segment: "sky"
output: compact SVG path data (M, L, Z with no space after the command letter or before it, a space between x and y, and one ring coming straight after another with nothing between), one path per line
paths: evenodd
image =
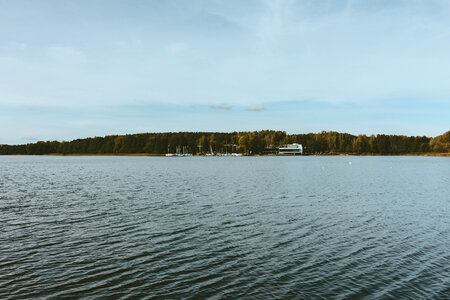
M86 137L133 133L180 131L218 131L223 132L271 129L297 133L336 131L354 134L392 134L437 136L450 129L450 0L304 0L188 1L88 0L62 0L46 1L0 0L0 144L21 144L44 140L69 140Z

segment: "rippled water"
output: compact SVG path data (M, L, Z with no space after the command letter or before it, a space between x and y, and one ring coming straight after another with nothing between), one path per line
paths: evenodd
M61 298L65 297L106 298L200 298L223 299L250 298L254 299L325 298L450 298L450 162L449 158L423 157L196 157L187 158L143 157L50 157L2 156L0 163L0 298Z

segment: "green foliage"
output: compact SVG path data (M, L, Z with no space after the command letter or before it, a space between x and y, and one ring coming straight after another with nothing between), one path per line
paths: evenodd
M174 153L177 147L183 148L187 151L194 154L202 154L209 153L211 148L215 153L236 152L251 154L271 153L267 149L272 149L287 143L299 143L303 145L305 154L337 154L341 153L364 154L399 154L435 152L445 153L450 152L450 131L440 136L431 139L423 136L412 137L392 135L373 135L369 137L362 135L355 136L347 133L329 132L287 135L286 132L280 131L262 130L264 131L222 133L210 132L146 133L142 134L120 135L80 139L67 142L48 141L22 145L0 145L0 154L23 154L34 155L58 153L65 154L129 154L138 153L157 154Z

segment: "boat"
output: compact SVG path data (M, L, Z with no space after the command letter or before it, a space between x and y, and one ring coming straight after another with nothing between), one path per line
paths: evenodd
M181 149L181 146L177 146L176 149L176 153L169 153L165 154L166 157L179 157L192 156L192 153L188 153L187 150L187 146L183 146ZM169 152L169 146L168 148L168 152Z
M183 146L183 151L182 156L193 156L191 155L193 154L188 152L188 148L187 146Z
M170 150L170 145L168 145L167 150L167 154L164 155L167 157L173 157L177 155L174 154L169 152Z
M215 155L213 151L211 144L210 146L210 153L206 153L205 156L214 156Z
M289 144L282 146L278 149L278 155L302 155L303 149L302 145L297 143L292 143L294 144Z

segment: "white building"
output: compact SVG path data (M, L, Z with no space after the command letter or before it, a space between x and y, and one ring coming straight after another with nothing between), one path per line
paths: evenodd
M279 148L278 155L302 155L303 149L302 145L300 144L295 143L293 144L288 144Z

